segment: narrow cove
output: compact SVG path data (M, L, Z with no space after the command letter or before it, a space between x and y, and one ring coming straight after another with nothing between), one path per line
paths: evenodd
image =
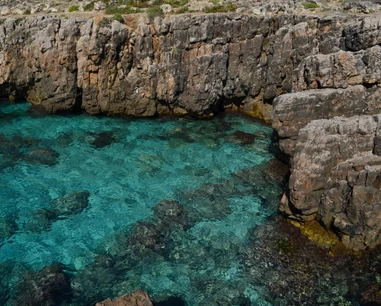
M75 115L38 116L31 113L29 103L0 103L0 202L2 206L0 224L0 271L3 276L0 287L0 305L42 305L42 301L33 301L35 285L49 275L55 275L60 288L54 292L49 305L91 305L108 297L116 297L140 288L147 291L155 301L171 305L357 305L360 295L375 280L381 261L372 251L362 260L346 255L339 258L330 258L291 226L277 217L277 208L283 189L285 171L270 151L272 129L250 118L235 114L226 114L210 120L193 120L185 118L134 119Z

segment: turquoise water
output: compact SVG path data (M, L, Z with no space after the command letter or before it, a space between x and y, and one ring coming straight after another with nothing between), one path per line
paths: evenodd
M189 305L270 305L263 297L262 289L253 282L247 282L241 255L249 240L250 232L275 214L282 189L280 185L266 179L266 168L273 157L269 150L272 128L242 116L228 115L205 121L182 118L172 119L132 119L74 115L38 116L29 111L29 104L0 102L0 243L0 263L25 266L19 270L39 270L54 262L62 263L70 278L72 294L63 303L67 305L87 305L105 298L118 296L139 288L146 290L156 300L169 296L178 296ZM11 305L17 280L15 274L8 283L4 284L2 300ZM104 257L108 264L98 264Z

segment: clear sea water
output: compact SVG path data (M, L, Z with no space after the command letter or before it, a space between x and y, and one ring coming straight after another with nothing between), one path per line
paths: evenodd
M28 103L0 102L0 162L0 215L5 228L0 247L0 264L24 263L31 269L38 270L54 262L61 262L70 272L73 290L80 292L64 305L86 305L98 299L120 295L139 288L146 290L152 297L179 296L189 305L234 305L234 294L255 305L271 305L261 297L261 288L245 281L240 251L248 242L250 231L261 225L276 213L281 187L276 184L267 184L263 177L263 168L273 157L269 150L272 128L251 119L237 115L227 115L209 120L195 120L184 118L139 119L74 115L37 116L30 112ZM175 200L187 212L188 224L165 233L164 244L168 251L153 251L139 261L129 264L115 272L118 261L126 258L121 246L138 222L154 222L161 218L154 208L162 200ZM89 192L88 207L51 219L46 226L30 231L34 212L51 209L52 201L83 190ZM115 260L113 282L94 268L94 260L105 254L110 256ZM84 280L97 279L104 280L105 288L93 287ZM232 296L227 302L213 302L216 294ZM35 159L36 154L47 154L48 162ZM136 238L134 247L144 242ZM160 229L166 231L170 224ZM236 305L244 305L237 299ZM253 184L253 176L258 182Z

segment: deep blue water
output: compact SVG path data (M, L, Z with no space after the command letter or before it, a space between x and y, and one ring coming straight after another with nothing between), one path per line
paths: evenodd
M3 285L3 302L12 303L17 285L16 275L25 270L38 270L54 262L62 263L70 275L73 295L64 305L86 305L99 299L117 296L139 288L146 290L152 297L179 296L189 305L217 305L215 294L222 295L225 287L234 286L225 293L229 297L218 305L242 305L242 299L255 305L271 305L261 298L261 287L245 281L245 274L240 253L243 246L247 245L250 232L275 214L282 189L279 185L265 180L266 166L273 157L269 150L272 128L242 116L228 115L205 121L182 118L172 119L135 119L73 115L37 116L29 112L29 104L0 102L0 198L1 236L0 261L4 266L8 265L27 267L12 271L9 282ZM81 193L80 208L57 208L58 203L70 202L70 195ZM95 266L95 261L106 256L112 261L112 275L108 264L103 270ZM154 224L152 232L160 232L160 235L141 234L141 224ZM181 210L172 216L165 215L170 209ZM176 202L160 202L164 200L171 200Z

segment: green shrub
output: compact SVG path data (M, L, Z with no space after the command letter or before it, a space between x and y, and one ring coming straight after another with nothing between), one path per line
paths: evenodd
M163 11L160 7L156 6L150 8L148 8L146 12L148 15L150 19L152 19L159 16L160 17L164 15Z
M304 2L302 3L305 9L314 9L319 7L319 5L317 3L313 2Z
M150 0L126 0L125 3L130 6L133 7L141 8L145 8L151 6L150 2L148 1Z
M78 11L79 9L79 5L74 5L70 7L69 7L68 11L71 12Z
M124 18L121 14L117 13L113 15L113 19L121 23L124 23Z
M178 14L182 14L188 12L189 12L189 8L184 6L184 7L179 8L176 12Z
M111 20L109 18L105 17L103 17L99 24L100 27L105 27L109 25L110 23L111 25Z
M226 5L215 5L210 7L206 7L204 10L205 13L217 13L221 12L223 13L232 12L236 11L238 5L230 3Z
M108 5L105 10L105 14L115 15L116 14L120 14L120 15L124 14L128 14L140 12L139 10L135 9L132 8L128 6L124 7L118 7L121 5Z
M89 3L84 6L84 11L90 11L94 10L94 1L93 1Z

